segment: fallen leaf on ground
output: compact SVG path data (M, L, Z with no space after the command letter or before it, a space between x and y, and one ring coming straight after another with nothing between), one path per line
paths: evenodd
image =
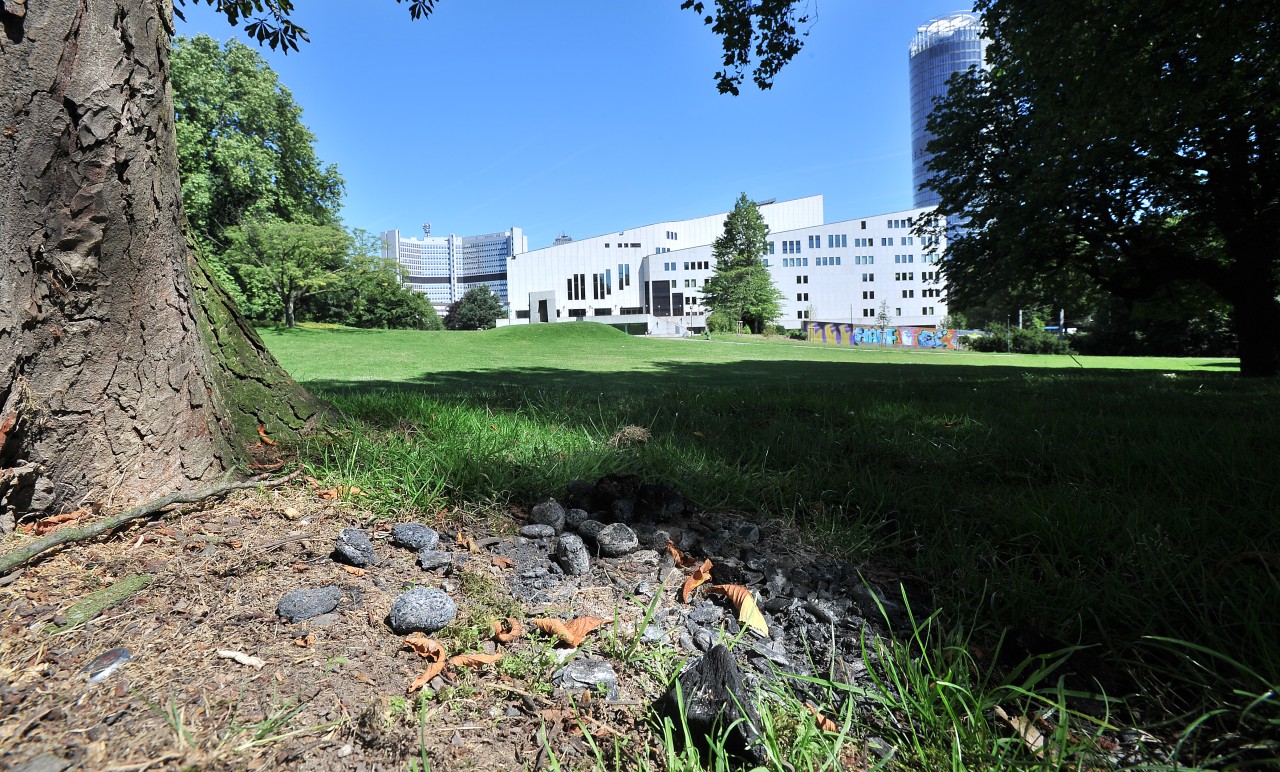
M35 522L22 525L18 529L24 533L33 533L37 535L43 535L57 530L78 520L90 511L82 508L81 510L59 514L44 518Z
M409 686L408 691L414 692L420 689L443 671L448 664L445 660L446 651L443 645L437 640L427 638L423 633L413 633L402 640L406 645L430 662L425 671L418 676Z
M421 656L436 661L443 661L447 652L442 643L437 640L428 638L422 633L418 632L410 635L403 639L403 643Z
M260 438L263 444L270 446L274 446L277 445L276 441L269 438L266 433L265 426L259 425L257 429Z
M500 643L509 643L520 637L524 633L524 629L521 623L516 618L508 618L504 620L493 621L491 628L494 639Z
M298 563L291 566L291 570L296 573L304 572L309 570L309 565L302 563Z
M759 634L767 638L769 634L768 625L760 611L750 590L742 585L715 585L708 588L706 592L725 595L736 607L738 619L742 624L750 627Z
M505 570L513 569L515 566L515 561L509 558L499 556L491 559L492 564L495 566Z
M240 664L252 667L259 671L267 662L257 657L251 656L239 651L225 650L217 650L216 655L221 658L231 659Z
M342 570L354 576L361 577L365 575L366 573L365 569L359 567L346 565L341 565Z
M1021 716L1016 717L1010 716L1001 706L995 706L995 713L1014 729L1029 749L1039 758L1043 758L1044 753L1045 739L1041 733L1034 725L1032 720Z
M693 591L699 586L710 580L712 565L711 559L707 559L695 570L693 574L686 579L681 589L681 601L687 603Z
M494 663L502 659L502 653L495 653L493 654L462 654L452 657L447 661L450 666L475 668Z
M587 616L578 618L566 623L557 619L540 619L531 621L533 625L544 632L555 636L570 647L578 647L588 633L611 620Z
M839 732L838 725L831 719L827 717L817 709L813 704L805 702L805 705L814 717L817 726L821 731L830 732Z
M429 664L426 670L422 673L412 682L408 688L408 692L414 692L420 689L443 671L447 664L445 661L440 661Z
M684 553L675 545L673 541L668 540L666 547L667 552L672 556L676 566L683 568L689 568L694 567L698 563L697 559Z
M301 647L309 647L314 643L315 637L313 633L309 633L304 636L299 636L294 639L295 644Z

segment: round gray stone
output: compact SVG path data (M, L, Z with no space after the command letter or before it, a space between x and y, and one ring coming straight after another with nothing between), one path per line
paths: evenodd
M556 560L563 568L566 574L574 576L586 575L590 570L590 557L581 537L575 534L566 533L561 535L558 540L555 551Z
M426 549L428 550L421 550L418 554L418 562L424 570L430 570L447 566L451 564L453 560L451 553L443 551Z
M376 563L376 555L373 544L363 532L356 528L347 528L342 530L335 541L335 551L339 557L354 566L363 567Z
M617 674L609 663L599 660L573 660L552 675L553 684L560 686L568 691L575 692L590 690L602 695L609 700L616 700L619 695Z
M433 550L439 545L440 539L438 532L430 527L417 523L405 523L394 526L391 532L392 540L398 545L414 550Z
M530 524L551 525L557 532L564 529L566 514L564 508L552 498L534 506L530 512L529 519Z
M634 531L626 525L621 523L614 523L606 526L596 534L596 541L601 553L609 557L616 557L628 554L639 548L639 541Z
M565 528L573 530L577 530L581 523L590 518L585 509L575 509L566 510L565 524Z
M609 517L613 522L630 523L635 518L636 504L634 499L618 499L611 504L609 512Z
M447 594L438 589L414 588L402 594L394 601L390 614L390 625L397 634L405 634L416 631L433 632L446 626L453 621L457 613L456 604Z
M318 588L296 590L285 595L279 600L277 610L278 615L294 623L322 615L334 610L342 599L342 592L338 586L327 586Z
M597 536L607 525L599 520L588 519L581 522L577 529L578 533L582 535L584 539L594 542Z
M544 539L554 537L556 533L555 529L552 525L538 524L524 526L519 532L521 536L532 539Z

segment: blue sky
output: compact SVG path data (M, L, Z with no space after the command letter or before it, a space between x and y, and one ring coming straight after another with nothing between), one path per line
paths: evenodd
M348 184L342 217L348 225L375 232L395 228L419 236L422 222L432 222L433 235L482 233L522 226L533 249L546 246L562 231L579 238L655 222L726 211L742 190L755 199L824 195L827 222L910 208L911 184L907 47L919 23L965 6L943 1L814 0L818 13L804 49L766 92L748 84L737 98L717 93L712 76L719 67L719 39L677 0L442 0L429 21L410 21L407 6L387 0L309 0L299 4L294 18L312 37L297 53L262 52L302 108L322 160L336 163ZM177 34L246 38L207 8L188 4Z

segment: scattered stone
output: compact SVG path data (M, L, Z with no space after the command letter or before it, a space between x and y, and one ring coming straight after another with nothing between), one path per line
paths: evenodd
M552 675L552 683L571 692L593 691L609 700L616 700L619 695L617 675L610 663L599 660L573 660Z
M440 541L439 533L434 529L418 523L406 523L397 525L392 528L391 535L393 542L399 545L416 551L425 550L435 550Z
M521 536L532 539L547 539L556 536L556 530L552 525L536 524L523 526L519 532Z
M581 576L590 573L590 556L581 537L575 534L566 533L560 536L555 549L555 558L568 576Z
M285 595L278 601L277 614L292 623L301 621L333 611L342 600L342 590L337 586L330 585L318 588L296 590Z
M376 563L376 555L373 544L363 532L355 528L345 528L340 533L335 541L335 553L342 559L355 567L366 567Z
M622 523L613 523L602 528L596 535L596 541L601 553L608 557L617 557L631 553L639 547L639 542L637 536L629 527Z
M341 620L341 615L334 612L318 615L310 620L310 625L315 628L324 629L332 626Z
M82 672L88 674L90 683L101 681L107 678L125 663L132 659L132 653L126 648L121 647L111 649L100 655L83 668Z
M599 479L594 487L592 499L592 511L601 511L608 512L613 502L619 499L635 499L643 482L637 475L610 474Z
M611 504L609 511L609 518L612 522L631 523L635 516L636 502L632 499L618 499Z
M418 553L418 564L425 570L430 570L447 566L453 563L453 557L451 553L445 551L435 550L423 550Z
M673 518L682 514L685 509L685 502L679 493L663 485L647 484L641 486L637 497L635 514L638 518L651 521L661 521Z
M591 516L584 510L579 508L573 508L566 511L565 524L565 528L573 530L577 530L581 524Z
M691 738L707 753L711 738L718 737L725 727L731 727L724 743L725 750L751 764L763 764L767 758L759 741L760 719L751 694L745 687L742 674L732 654L722 645L716 645L678 677L679 698L674 684L661 700L661 711L675 722L685 721Z
M446 626L456 617L457 611L455 601L439 589L415 588L402 594L394 601L390 614L390 623L393 630L400 635L416 631L434 632Z
M711 556L722 557L726 555L730 543L733 536L732 532L721 529L702 537L701 544L701 549L706 555Z
M532 524L550 525L556 532L563 530L566 516L565 509L552 498L546 501L536 505L530 510L529 521Z
M607 525L599 520L588 519L579 524L577 529L584 539L594 543L597 536Z
M566 485L565 498L565 506L571 509L584 509L591 506L594 489L594 485L587 480L572 480Z

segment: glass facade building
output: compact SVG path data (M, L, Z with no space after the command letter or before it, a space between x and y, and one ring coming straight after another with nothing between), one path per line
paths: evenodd
M520 228L512 228L506 231L472 236L459 236L412 238L404 238L397 229L381 233L383 243L382 256L399 262L407 272L406 283L411 289L426 294L438 311L442 313L452 303L460 299L467 290L485 284L498 295L504 304L508 303L507 262L517 254L527 251L527 239Z
M931 156L926 149L931 136L925 127L935 100L946 93L947 82L953 73L982 66L988 41L983 38L980 18L973 12L956 12L935 18L919 27L909 49L914 207L935 206L938 202L938 195L923 186L931 175L925 166Z

